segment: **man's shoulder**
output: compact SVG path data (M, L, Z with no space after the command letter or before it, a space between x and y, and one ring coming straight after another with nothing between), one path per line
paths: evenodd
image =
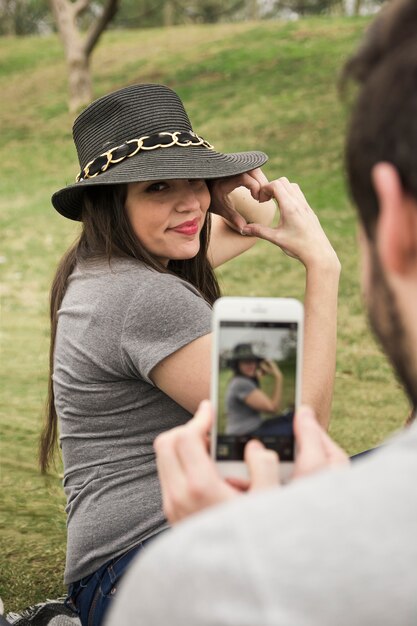
M154 624L169 615L169 606L176 605L174 624L195 624L264 623L289 626L306 623L323 626L351 624L366 626L370 624L414 623L406 615L417 615L416 575L417 545L415 538L415 521L417 517L417 495L414 482L417 474L417 428L413 427L394 441L349 468L327 470L284 487L238 498L224 506L213 508L184 522L156 543L133 567L127 578L126 591L140 588L141 616L152 615L152 595L143 586L143 581L152 580L162 570L169 581L175 575L175 593L164 589L167 614L156 614ZM234 614L235 622L227 621L228 613Z

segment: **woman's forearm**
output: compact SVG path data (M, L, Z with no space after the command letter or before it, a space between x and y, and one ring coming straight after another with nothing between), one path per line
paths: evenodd
M303 367L302 401L313 407L321 424L327 428L329 422L334 383L336 352L337 300L340 265L337 256L323 230L318 219L298 185L290 182L287 178L283 177L263 186L262 193L277 200L280 211L280 219L277 227L271 228L256 223L242 228L245 234L265 239L279 246L289 255L300 260L306 268L304 360Z
M340 273L340 264L336 256L310 264L306 270L305 314L304 333L304 349L302 399L303 403L308 404L315 410L318 420L326 429L329 425L334 384L336 356L337 322L337 308L338 288Z
M282 381L283 383L282 375L280 375L275 377L273 391L272 395L271 400L273 407L273 412L278 412L280 408L281 404L282 394Z

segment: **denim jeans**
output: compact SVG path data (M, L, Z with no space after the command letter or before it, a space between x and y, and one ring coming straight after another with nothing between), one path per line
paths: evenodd
M79 616L82 626L99 626L103 623L104 617L117 591L117 588L120 580L133 558L141 551L146 544L154 539L154 536L135 546L125 553L108 561L92 574L76 582L69 585L67 598L65 604Z

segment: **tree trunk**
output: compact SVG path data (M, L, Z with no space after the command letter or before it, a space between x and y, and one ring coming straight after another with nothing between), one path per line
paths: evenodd
M172 0L166 0L164 6L163 15L164 25L165 27L169 27L173 26L174 22L174 8Z
M77 48L73 48L67 58L68 69L69 73L69 108L70 112L76 112L92 101L92 84L89 66L89 59L82 47Z
M17 35L15 15L17 11L13 9L9 0L0 1L0 11L3 29L5 35L13 36Z
M362 0L355 0L354 7L354 14L359 16L362 5Z
M49 0L51 7L65 51L69 77L69 111L75 112L92 101L92 84L89 66L89 58L103 31L116 12L119 0L107 0L102 13L92 22L86 35L82 37L78 28L77 19L88 7L91 0L77 0L73 2L69 0Z
M253 21L255 21L259 20L259 13L258 0L250 0L249 3L249 19Z

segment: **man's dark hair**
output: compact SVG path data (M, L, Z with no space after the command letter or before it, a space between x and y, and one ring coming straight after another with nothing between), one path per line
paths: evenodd
M417 0L391 0L382 11L369 30L361 47L347 63L342 76L343 87L351 80L359 84L359 91L348 130L346 146L346 166L351 193L368 236L372 240L378 213L378 203L371 179L372 167L379 162L388 162L395 166L400 175L404 190L417 199Z

